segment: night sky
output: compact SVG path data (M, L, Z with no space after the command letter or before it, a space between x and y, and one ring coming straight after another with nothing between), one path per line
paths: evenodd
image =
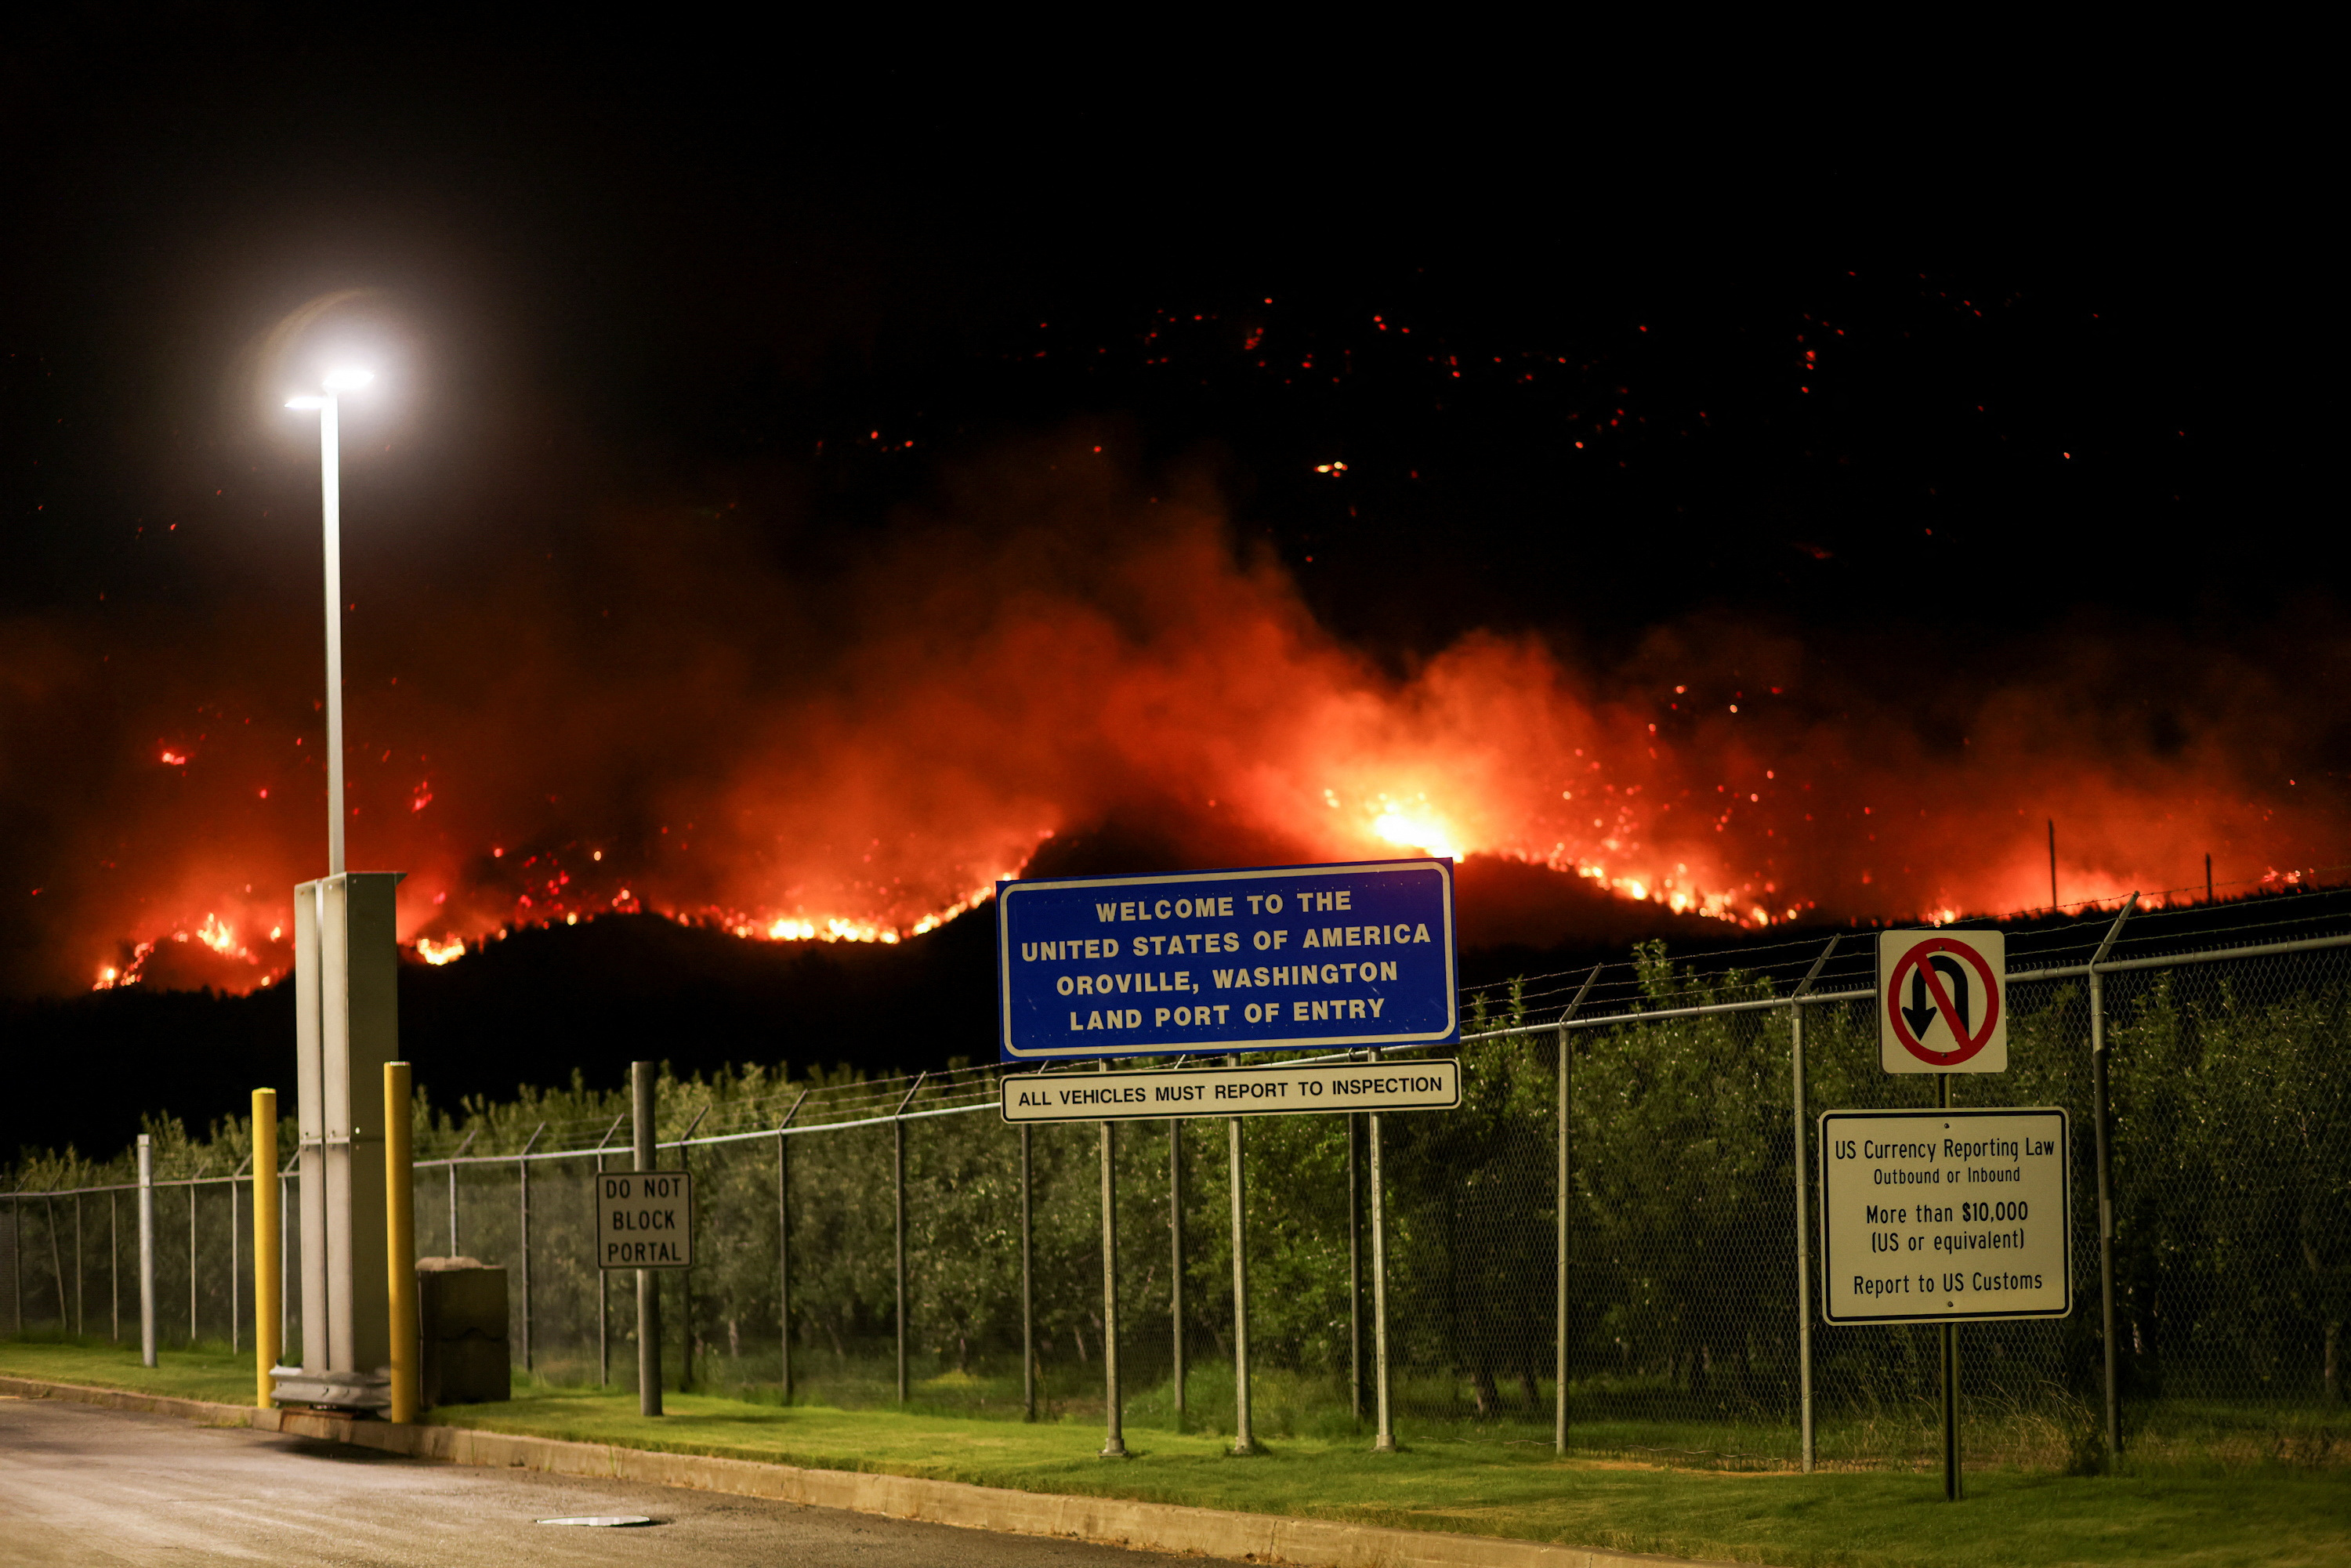
M1575 721L1526 744L1547 801L1597 737L1658 724L1641 799L1782 785L1815 761L1857 781L1724 858L1736 899L1826 921L2019 906L2054 815L2072 901L2201 883L2200 846L2233 886L2349 862L2339 525L2308 475L2309 251L2254 131L2149 86L2137 99L2021 81L1985 94L1635 83L1588 51L1553 69L1505 39L1411 45L930 46L879 36L669 41L505 34L432 13L331 24L272 6L217 6L138 25L72 19L9 50L0 549L0 993L61 996L239 898L246 978L187 967L155 983L248 985L277 960L257 936L293 878L321 871L315 427L277 405L340 340L381 372L344 415L353 863L418 869L413 934L460 938L581 908L908 918L982 885L1040 837L1150 821L1188 855L1330 847L1270 805L1235 828L1222 790L1284 737L1281 688L1232 696L1245 631L1330 691L1374 691L1390 730L1443 707L1447 679L1494 689L1446 712L1506 758L1511 695L1555 677ZM1191 658L1204 670L1063 750L1072 712ZM1572 830L1517 805L1470 848L1541 856ZM1916 838L1879 847L1889 789ZM699 835L723 868L664 861ZM1740 704L1763 740L1723 738Z

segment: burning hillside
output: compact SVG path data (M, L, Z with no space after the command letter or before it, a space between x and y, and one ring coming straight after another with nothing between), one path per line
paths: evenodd
M2269 777L2296 699L2247 667L2160 653L2131 681L2163 680L2162 712L2114 699L2125 671L2085 665L2006 681L1947 670L1891 696L1771 632L1702 620L1676 623L1604 665L1536 637L1476 633L1401 668L1343 643L1317 624L1288 570L1240 541L1212 501L1132 488L1118 462L1081 440L969 475L957 500L843 566L814 545L773 555L722 506L694 517L609 515L563 549L354 580L350 697L352 864L404 869L402 936L434 963L516 923L577 923L612 910L654 910L771 941L895 941L954 917L1053 838L1115 816L1152 818L1196 856L1257 850L1336 860L1412 851L1530 863L1627 899L1741 925L2028 908L2050 901L2046 820L2056 819L2059 892L2067 901L2199 882L2208 851L2229 883L2339 859L2340 815L2292 776ZM291 606L246 619L193 652L108 642L138 679L96 674L95 634L62 623L9 627L26 729L103 758L42 809L67 852L39 901L38 986L263 984L289 966L290 884L321 869L319 727L304 683L317 633Z

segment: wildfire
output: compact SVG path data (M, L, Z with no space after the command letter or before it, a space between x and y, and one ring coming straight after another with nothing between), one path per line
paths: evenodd
M196 935L197 938L214 952L225 956L249 956L247 950L236 945L231 927L219 920L216 915L208 912Z
M367 864L408 870L402 935L421 962L443 966L513 929L651 914L769 942L896 944L937 929L991 896L984 868L1028 866L1050 833L1137 825L1202 865L1231 852L1350 861L1411 852L1546 869L1629 903L1740 927L2029 910L2051 900L2050 817L2066 902L2199 881L2207 851L2243 879L2270 864L2310 863L2342 833L2333 800L2242 778L2233 710L2218 705L2189 727L2207 738L2179 755L2108 754L2074 738L2095 693L2063 674L1969 695L1956 752L1830 669L1808 676L1800 653L1734 626L1674 627L1618 665L1579 664L1541 638L1473 632L1397 672L1329 632L1279 564L1238 546L1223 521L1169 504L1032 491L1022 475L998 487L1023 521L910 537L907 553L840 579L832 603L804 605L804 587L725 555L726 570L619 523L608 558L658 579L645 603L778 611L667 622L659 676L580 680L563 638L608 636L601 596L576 626L549 603L543 641L470 660L499 680L446 679L352 762L353 850ZM206 768L159 740L184 717L144 716L120 755L188 768L159 806L93 811L76 850L116 876L57 926L55 984L246 987L286 969L287 889L315 872L314 816L276 807L317 797L316 741L242 693L206 732ZM747 644L769 623L838 625L831 643Z

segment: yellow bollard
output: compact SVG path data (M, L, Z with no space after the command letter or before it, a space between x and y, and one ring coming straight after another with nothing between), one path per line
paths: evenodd
M413 1134L410 1062L395 1061L384 1065L384 1114L387 1196L387 1249L391 1352L391 1419L398 1424L414 1422L418 1406L420 1338L413 1209Z
M282 1259L279 1249L278 1124L276 1092L266 1088L252 1091L253 1239L256 1409L271 1409L273 1401L272 1370L282 1354Z

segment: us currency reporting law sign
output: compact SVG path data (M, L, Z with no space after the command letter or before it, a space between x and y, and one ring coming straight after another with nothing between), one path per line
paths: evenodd
M691 1176L678 1171L596 1173L598 1265L605 1269L689 1268L694 1263Z
M1881 932L1878 941L1877 1009L1881 1035L1881 1066L1888 1073L2004 1072L2008 1067L2004 934L1999 931L1907 931Z
M2064 1317L2071 1310L2068 1119L2062 1108L1831 1112L1820 1117L1823 1317L1831 1324L1945 1322Z
M1029 1061L1163 1053L1349 1049L1448 1043L1458 1040L1452 862L1415 858L1177 874L998 883L999 1018L1002 1059Z
M1001 1080L1001 1116L1008 1123L1056 1122L1458 1108L1461 1100L1459 1065L1453 1059L1407 1061L1354 1062L1008 1076Z

